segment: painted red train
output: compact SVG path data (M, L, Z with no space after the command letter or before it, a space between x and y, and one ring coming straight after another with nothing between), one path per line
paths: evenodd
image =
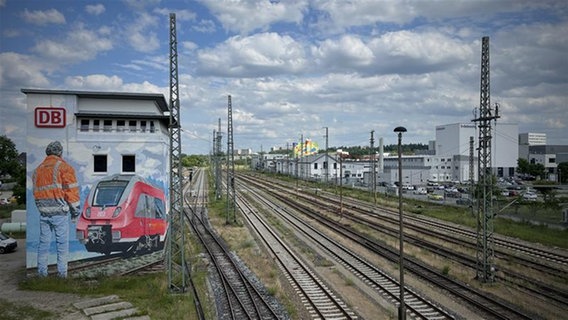
M122 252L126 254L137 254L159 250L163 248L167 230L167 222L164 191L146 182L142 177L135 175L124 175L116 174L100 180L90 192L83 206L82 212L78 220L76 232L77 237L85 246L87 251L108 254L115 252Z

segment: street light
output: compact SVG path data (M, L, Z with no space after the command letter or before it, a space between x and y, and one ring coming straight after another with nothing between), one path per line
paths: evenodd
M404 270L403 263L404 259L403 246L403 224L402 201L402 146L401 148L402 133L407 131L407 129L401 126L394 128L394 132L398 134L398 180L399 212L399 254L400 262L399 260L400 282L400 303L398 313L398 319L402 320L406 319L406 313L404 299Z

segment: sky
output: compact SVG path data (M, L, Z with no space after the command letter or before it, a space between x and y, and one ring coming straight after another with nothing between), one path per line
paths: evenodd
M403 143L427 143L435 138L435 126L457 123L470 123L480 103L481 37L490 36L490 81L491 105L499 104L500 122L518 124L519 132L547 133L548 144L568 144L568 2L549 0L434 1L366 0L338 1L316 0L265 1L255 0L128 0L100 1L66 0L0 0L0 135L9 136L20 152L25 151L26 122L25 97L21 88L115 92L162 93L169 102L169 58L170 44L169 13L176 14L182 152L188 154L207 154L211 152L213 135L221 118L223 151L227 145L227 96L231 94L234 148L268 152L272 147L283 148L307 137L324 147L327 126L329 146L368 146L372 130L376 147L381 137L385 145L398 143L394 127L404 126Z

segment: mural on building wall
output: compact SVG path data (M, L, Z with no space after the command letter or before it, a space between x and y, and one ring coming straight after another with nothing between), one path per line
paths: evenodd
M76 116L77 110L77 97L72 95L28 94L27 147L27 211L26 266L30 269L36 268L40 276L47 275L47 266L61 277L67 276L68 262L90 258L139 255L163 249L167 230L168 190L167 160L168 152L168 135L155 131L150 138L143 133L89 132L78 128ZM96 160L104 159L103 165ZM129 167L125 172L125 164Z
M310 139L306 139L303 143L301 142L297 144L294 144L294 156L307 156L315 154L317 154L319 149L317 142L313 141Z

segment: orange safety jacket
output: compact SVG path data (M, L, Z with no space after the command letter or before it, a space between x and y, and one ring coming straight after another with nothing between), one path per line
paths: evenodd
M33 174L33 194L36 205L41 215L44 216L67 215L70 211L73 216L79 216L80 199L79 188L73 167L71 166L60 157L53 155L49 155L44 160L36 169Z

